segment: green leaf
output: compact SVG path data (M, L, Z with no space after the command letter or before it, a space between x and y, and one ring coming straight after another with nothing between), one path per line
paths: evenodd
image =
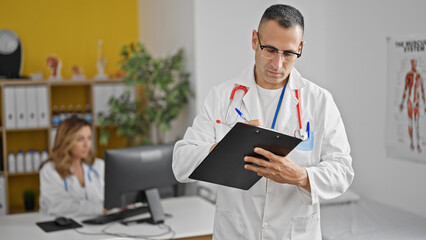
M123 95L117 98L112 98L108 100L109 112L105 114L98 114L97 118L101 131L100 141L106 144L109 140L109 136L105 130L105 126L118 126L117 134L124 136L133 144L150 143L149 134L152 124L158 124L160 132L170 131L171 123L177 117L187 104L189 98L194 95L190 88L189 81L190 74L184 71L184 53L183 49L178 50L175 54L164 58L153 58L142 42L138 42L122 46L120 53L121 59L121 69L125 74L123 81L127 87L134 87L142 84L142 94L138 100L134 101L130 101L130 92L126 91Z

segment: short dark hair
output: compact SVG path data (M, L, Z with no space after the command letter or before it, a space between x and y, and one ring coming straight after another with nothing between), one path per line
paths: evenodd
M264 23L270 20L274 20L278 22L282 27L286 28L290 28L295 25L299 25L302 29L302 33L304 30L304 20L303 16L300 12L300 11L293 7L288 5L278 4L274 5L273 5L266 9L263 15L259 24L259 28Z

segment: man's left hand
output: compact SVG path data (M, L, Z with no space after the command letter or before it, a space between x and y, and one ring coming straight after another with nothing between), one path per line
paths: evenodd
M249 156L244 156L244 161L247 163L253 163L257 165L245 164L245 168L252 171L256 172L260 176L268 178L278 183L283 183L296 185L304 188L310 192L310 188L309 179L306 169L300 166L289 158L281 156L276 155L264 149L256 147L254 150L256 153L261 155L270 160L269 161Z

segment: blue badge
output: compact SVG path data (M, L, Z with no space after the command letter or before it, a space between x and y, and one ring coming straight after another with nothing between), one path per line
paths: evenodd
M313 150L314 140L314 134L311 130L309 133L309 136L307 140L303 142L301 142L297 145L296 149L302 151L311 151Z

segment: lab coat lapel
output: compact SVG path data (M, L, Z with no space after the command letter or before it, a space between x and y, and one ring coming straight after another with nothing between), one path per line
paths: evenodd
M239 78L236 83L239 85L243 85L243 86L247 87L248 92L244 95L243 100L244 106L246 110L248 113L248 120L254 120L259 119L263 122L261 109L258 94L255 80L254 75L254 65L253 65L243 72Z
M244 96L243 101L246 108L249 114L250 118L249 120L253 120L257 119L261 120L262 123L263 121L262 115L257 89L255 86L251 86L246 95Z
M91 171L90 168L91 168L88 164L84 163L83 162L84 175L87 198L88 199L92 201L98 202L99 201L103 201L103 195L104 194L100 195L98 188L95 183L96 181L97 183L99 179L94 172L89 172Z
M293 120L291 123L289 119L296 119L294 123L298 123L297 108L298 101L296 97L295 90L303 88L304 86L301 76L297 71L294 67L290 75L289 81L287 85L280 110L277 119L277 125L276 129L284 132L291 131L294 127L298 128L298 126L294 126Z

